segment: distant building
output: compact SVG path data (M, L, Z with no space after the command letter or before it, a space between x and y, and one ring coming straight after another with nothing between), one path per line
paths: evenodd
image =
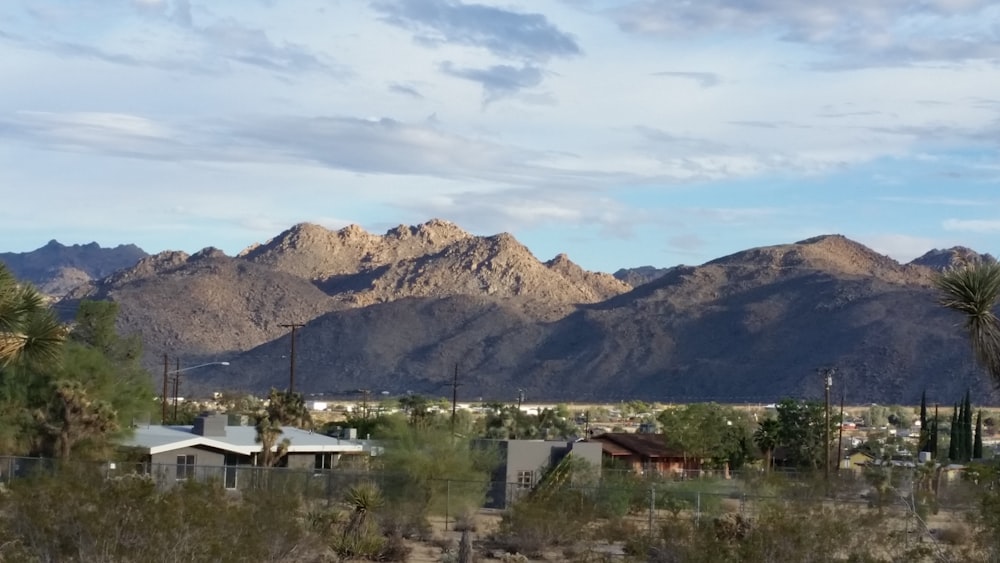
M702 470L702 460L685 456L683 451L669 446L665 435L645 433L618 433L610 432L591 437L586 441L601 444L604 459L627 467L638 474L654 473L662 475L674 473L680 475Z
M473 447L497 449L500 459L500 463L493 475L487 503L487 508L506 508L512 502L538 485L547 472L570 457L583 461L593 471L592 476L599 477L602 459L602 450L599 444L577 441L517 440L490 440L482 439L473 441Z
M206 413L197 417L193 426L165 426L147 425L136 428L132 436L121 443L122 448L132 452L141 468L153 474L161 484L190 479L220 478L227 488L240 488L240 474L250 474L245 470L259 465L263 446L256 442L257 435L255 427L242 425L240 417L234 417L231 425L228 415ZM278 440L289 440L288 452L277 464L282 467L320 471L331 469L337 465L342 455L370 455L364 445L358 441L333 438L325 435L291 427L285 427Z

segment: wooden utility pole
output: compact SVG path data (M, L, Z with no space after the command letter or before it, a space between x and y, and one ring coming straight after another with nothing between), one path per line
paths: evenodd
M291 332L290 369L289 374L289 383L288 390L290 395L294 390L295 368L296 338L296 330L304 325L301 323L288 323L278 325L284 328L289 328Z
M371 391L367 389L358 390L362 393L362 418L366 421L369 417L369 396Z
M165 352L163 355L163 374L161 404L162 411L161 416L161 425L165 425L167 422L167 408L168 386L168 356Z
M177 415L179 396L179 385L181 376L180 373L180 369L179 358L176 358L176 365L174 374L173 403L173 423L177 424Z
M830 422L830 393L832 385L832 379L833 369L823 369L824 376L825 398L825 464L825 480L829 485L830 475L830 451L831 447Z
M840 414L838 434L838 445L837 468L837 473L839 474L843 459L842 447L842 443L844 420L844 407L846 392L846 390L842 390L842 396L840 404Z
M454 367L454 373L452 387L453 394L452 399L451 428L452 434L454 434L457 414L457 390L460 385L458 381L458 363L456 363Z

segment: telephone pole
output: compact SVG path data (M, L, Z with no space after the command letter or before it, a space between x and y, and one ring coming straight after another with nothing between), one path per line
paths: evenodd
M179 385L181 376L180 373L180 369L179 358L176 358L176 365L174 375L174 387L173 389L174 393L173 416L173 421L176 425L177 419L177 414L179 395Z
M165 425L167 422L167 407L168 385L168 356L165 352L163 355L163 374L161 404L162 409L161 418L161 425Z
M289 380L288 393L291 394L294 390L295 366L296 336L296 330L304 326L302 323L288 323L278 325L283 328L289 328L291 332L290 369L289 374Z
M453 394L452 399L451 428L452 434L454 434L457 414L457 390L460 385L458 381L458 363L456 363L454 367L454 373L452 387Z
M831 446L830 423L830 395L832 384L832 376L835 371L831 368L822 369L824 376L825 398L825 458L825 478L828 487L830 478L830 452Z

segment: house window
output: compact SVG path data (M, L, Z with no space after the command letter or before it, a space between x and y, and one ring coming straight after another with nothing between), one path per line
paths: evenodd
M517 479L516 484L518 489L530 489L535 483L535 471L517 471Z
M317 473L332 469L333 461L333 454L327 453L319 453L315 455L314 470Z
M183 480L194 477L195 471L195 455L177 455L176 472L176 480Z

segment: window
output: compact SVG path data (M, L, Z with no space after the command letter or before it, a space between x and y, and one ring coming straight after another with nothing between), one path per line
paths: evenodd
M194 477L195 471L195 455L178 455L176 465L176 480L183 480Z
M315 455L314 470L317 473L323 472L332 469L333 463L333 454L329 453L320 453Z
M535 477L535 471L518 471L516 484L519 489L530 489L534 485Z

